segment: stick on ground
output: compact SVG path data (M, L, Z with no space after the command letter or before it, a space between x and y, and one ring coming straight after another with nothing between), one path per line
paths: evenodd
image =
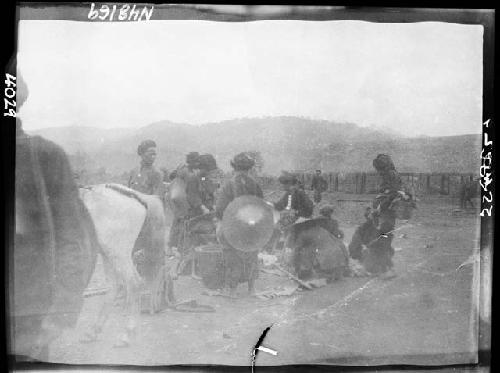
M274 267L286 274L288 277L295 281L300 285L305 288L312 291L313 287L301 280L299 278L287 271L277 264L274 264Z

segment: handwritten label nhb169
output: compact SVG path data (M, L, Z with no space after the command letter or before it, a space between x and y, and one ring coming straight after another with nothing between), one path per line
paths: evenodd
M105 21L142 21L144 20L149 21L153 15L154 6L152 5L149 7L145 5L128 4L118 5L115 4L111 6L106 4L101 4L98 10L96 4L91 2L91 7L88 16L88 20Z

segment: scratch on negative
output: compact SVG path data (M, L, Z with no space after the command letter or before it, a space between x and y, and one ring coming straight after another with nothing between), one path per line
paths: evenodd
M257 356L259 350L262 351L269 353L273 355L277 355L277 351L261 346L261 345L267 334L273 325L272 323L270 326L264 329L255 346L252 352L252 372L255 365L256 356Z

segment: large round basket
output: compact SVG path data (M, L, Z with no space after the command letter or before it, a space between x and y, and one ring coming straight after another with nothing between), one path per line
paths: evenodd
M208 288L213 290L222 288L224 284L224 266L221 246L216 244L208 244L210 245L199 246L194 249L195 261L196 265L195 272L201 278L204 285Z
M243 251L257 251L267 244L273 234L274 226L274 220L273 209L260 198L254 196L246 195L236 198L226 207L221 224L221 231L226 241L234 248Z

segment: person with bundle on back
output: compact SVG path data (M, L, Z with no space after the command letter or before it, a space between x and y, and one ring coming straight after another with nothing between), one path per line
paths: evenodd
M398 210L397 204L402 201L408 207L406 213L415 206L411 196L406 194L403 190L403 184L401 178L398 173L390 156L385 154L379 154L373 161L373 165L382 180L379 189L379 193L374 200L372 205L373 209L367 210L366 216L367 220L364 224L357 229L350 245L351 256L354 259L361 259L365 270L369 273L379 275L384 279L388 279L396 276L393 267L392 258L394 254L394 250L392 246L393 232L395 228L396 220L401 215ZM366 245L367 249L364 253L360 252L360 243Z
M223 248L224 274L224 291L231 297L235 297L238 284L241 282L248 282L248 294L254 294L255 290L255 281L258 276L258 251L245 251L239 250L229 243L222 231L220 222L217 229L217 236ZM249 172L255 164L254 160L245 153L240 153L233 158L231 165L234 170L234 175L224 183L217 198L215 210L217 219L222 221L226 209L231 202L237 198L243 196L253 196L263 199L263 192L257 181L250 176Z
M183 273L188 264L191 263L191 275L196 278L195 272L193 247L205 241L199 241L202 234L210 233L214 230L210 215L210 211L213 206L213 194L216 188L211 188L209 174L217 167L214 156L207 154L201 155L197 152L191 152L186 155L186 164L177 168L171 175L173 180L169 187L168 198L174 217L170 231L168 255L173 255L181 258L178 268L177 274Z
M183 254L185 221L195 216L208 212L208 209L202 210L202 202L200 194L200 183L196 171L199 167L199 152L191 152L186 155L186 164L179 167L171 173L170 177L172 180L169 190L169 200L174 216L170 232L169 241L168 245L170 254L180 253Z
M185 246L192 249L198 246L207 244L215 241L215 228L214 217L216 184L212 181L212 172L218 169L215 158L210 154L201 154L199 158L198 170L196 172L199 190L198 192L201 202L202 209L201 214L197 211L198 214L191 216L185 227L187 229Z

